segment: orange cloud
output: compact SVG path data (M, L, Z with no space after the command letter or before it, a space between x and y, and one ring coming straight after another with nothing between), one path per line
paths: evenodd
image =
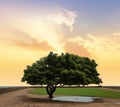
M36 39L32 39L31 43L29 43L21 41L17 41L16 40L15 45L21 47L22 48L26 48L35 50L48 51L54 50L54 48L49 45L46 41L40 42Z
M90 57L90 54L86 48L82 45L80 45L76 42L67 42L64 46L64 50L67 52L81 56Z
M46 40L40 39L42 40L39 40L31 35L31 34L22 30L15 28L17 29L12 28L14 29L10 29L8 32L8 36L4 37L3 36L4 41L8 44L13 44L11 45L16 46L21 48L25 48L30 50L34 50L47 51L51 51L56 50L50 45L49 44Z

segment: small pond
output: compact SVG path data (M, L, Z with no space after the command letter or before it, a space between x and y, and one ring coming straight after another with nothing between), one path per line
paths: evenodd
M92 102L97 98L99 97L94 97L80 96L60 96L58 97L54 97L53 100L56 101L64 101L77 102Z

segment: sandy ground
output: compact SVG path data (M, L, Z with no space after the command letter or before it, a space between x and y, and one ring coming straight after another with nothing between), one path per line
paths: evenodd
M33 95L28 93L28 91L31 89L22 89L24 90L19 90L15 91L2 94L0 94L0 107L120 107L120 99L101 99L95 102L89 103L79 103L65 102L53 101L47 98L47 96L39 95Z

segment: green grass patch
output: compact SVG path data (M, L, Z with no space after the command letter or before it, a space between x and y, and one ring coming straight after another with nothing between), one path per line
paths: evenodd
M108 90L101 88L57 88L54 94L55 95L60 95L75 96L91 96L100 97L111 98L115 98L120 99L120 91L118 92L119 91ZM36 88L32 90L29 92L33 94L43 95L47 95L46 90L45 88Z

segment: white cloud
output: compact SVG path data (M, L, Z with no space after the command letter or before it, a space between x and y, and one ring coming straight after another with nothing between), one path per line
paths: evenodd
M73 31L73 25L75 22L75 20L77 16L76 12L64 9L64 10L58 12L54 14L49 17L50 21L54 22L56 24L60 25L64 24L69 27L70 31Z

